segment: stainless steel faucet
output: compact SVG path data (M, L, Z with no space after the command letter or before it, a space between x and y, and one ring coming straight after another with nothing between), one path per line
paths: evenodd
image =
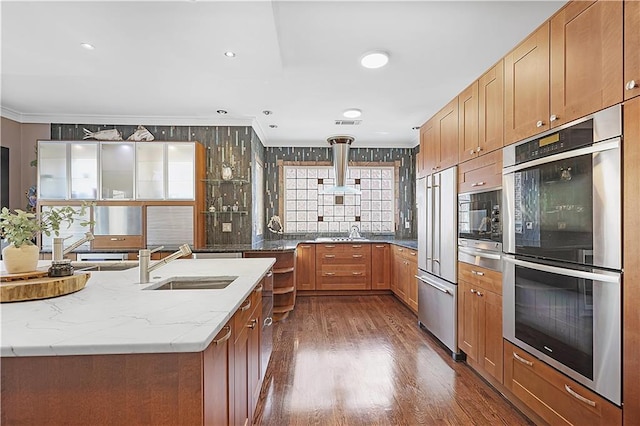
M361 238L360 231L359 233L359 228L357 225L353 225L351 228L351 230L349 236L350 239L356 239Z
M63 257L70 252L86 242L94 240L94 235L90 232L86 232L84 237L72 244L64 250L64 240L71 237L64 238L60 237L53 237L52 257L52 261L62 261Z
M160 260L152 265L150 265L151 253L155 252L165 247L163 245L152 250L144 249L139 250L139 272L140 284L149 283L150 277L150 272L151 272L168 263L183 256L190 255L192 252L190 247L187 243L180 246L178 251Z

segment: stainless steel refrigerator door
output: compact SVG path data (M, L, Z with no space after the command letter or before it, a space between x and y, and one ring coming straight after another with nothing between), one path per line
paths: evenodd
M439 266L436 275L452 283L457 283L457 202L457 167L452 167L440 173L437 192L438 196L438 239L436 244L438 244L437 255L433 260Z
M428 175L426 178L426 233L424 237L426 240L426 263L424 270L429 272L433 272L433 264L434 230L434 175Z
M423 270L427 270L427 211L427 178L425 177L416 180L416 198L417 220L418 258L418 267Z
M419 322L453 352L454 356L458 353L457 338L457 286L436 277L423 271L419 271L416 277L418 280L418 316Z

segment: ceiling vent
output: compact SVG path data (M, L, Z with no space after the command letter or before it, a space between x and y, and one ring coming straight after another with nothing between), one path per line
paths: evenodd
M335 125L360 125L362 121L363 120L335 120Z

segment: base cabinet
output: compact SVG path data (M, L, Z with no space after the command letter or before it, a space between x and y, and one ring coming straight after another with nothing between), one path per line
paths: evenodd
M412 249L393 245L393 277L392 290L396 296L416 313L418 310L418 292L416 274L417 276L417 251Z
M334 243L336 244L318 244L316 247L316 290L367 290L371 289L371 244Z
M296 290L316 290L316 272L315 268L316 254L316 249L315 244L309 244L298 244L295 251L296 261L295 260L296 267L295 271L296 279Z
M371 251L371 290L390 290L391 272L391 255L390 246L387 242L382 244L372 244Z
M606 426L620 425L622 421L622 410L618 407L602 398L509 342L504 341L504 385L521 401L548 423L554 425L599 425Z
M204 405L204 425L229 425L233 423L231 404L234 400L234 359L235 355L232 337L233 327L233 319L224 326L222 330L214 339L211 345L205 350L203 363L204 373L203 386L207 401Z
M279 250L270 251L264 250L262 251L250 251L242 253L244 258L275 258L276 262L273 267L273 321L279 321L285 319L294 308L296 299L296 276L295 272L296 268L295 264L296 258L294 250L285 251Z
M502 281L500 273L484 268L462 262L458 262L458 346L467 356L467 362L475 369L482 373L488 374L501 384L503 380L502 294Z

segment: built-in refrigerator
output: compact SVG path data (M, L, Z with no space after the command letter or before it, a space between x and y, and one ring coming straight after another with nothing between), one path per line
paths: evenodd
M452 167L443 171L431 174L417 180L416 193L418 228L418 306L419 325L427 330L444 344L452 353L455 360L462 357L457 344L457 167Z

